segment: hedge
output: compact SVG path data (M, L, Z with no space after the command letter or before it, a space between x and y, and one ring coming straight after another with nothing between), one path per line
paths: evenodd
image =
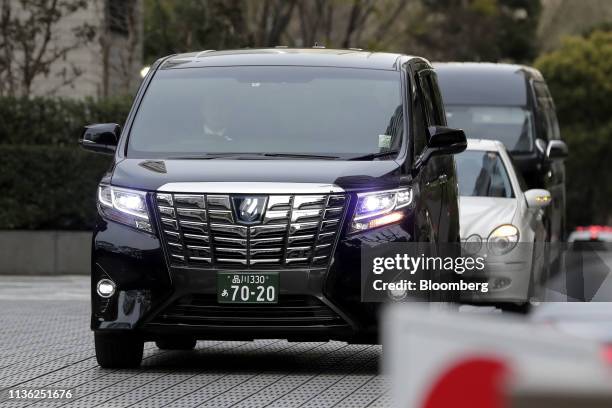
M95 197L97 184L104 172L110 167L111 157L86 152L76 147L19 145L21 146L0 145L0 225L0 229L65 229L88 230L93 226L95 214Z
M0 144L56 145L63 146L75 144L84 124L110 122L123 124L130 108L131 97L121 97L99 100L88 99L80 100L53 98L22 98L2 97L0 101Z
M0 197L0 229L67 229L86 230L92 228L95 215L95 194L98 181L111 164L111 157L85 152L77 146L78 137L85 124L106 122L123 123L129 111L132 98L126 97L97 100L90 99L78 100L51 98L20 98L2 97L0 101L0 186L2 193Z

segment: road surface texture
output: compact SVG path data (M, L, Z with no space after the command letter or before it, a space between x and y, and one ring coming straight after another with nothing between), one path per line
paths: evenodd
M105 370L98 367L94 355L92 334L89 329L88 277L15 277L5 276L0 278L0 389L73 389L73 399L51 400L24 400L8 399L8 391L0 392L0 407L140 407L144 408L169 407L382 407L390 405L387 380L378 374L381 346L351 345L340 342L318 343L292 343L282 340L264 340L251 342L199 341L195 351L159 351L152 342L145 345L145 357L141 369L127 370Z
M391 405L388 379L378 374L382 350L381 346L351 345L340 342L318 343L290 343L283 340L265 340L250 342L200 341L195 351L160 351L151 343L146 343L143 367L132 370L104 370L97 367L93 347L93 337L89 329L89 278L82 276L30 277L0 276L0 389L73 389L75 394L71 400L7 400L7 391L0 392L0 407L116 407L257 407L385 407ZM571 305L582 306L586 317L605 315L602 302L612 302L612 252L586 254L579 259L579 267L569 268L572 272L556 274L549 284L541 307L536 307L532 314L571 316L577 309ZM591 327L574 327L573 332L590 336ZM606 322L606 339L612 341L612 327L608 318ZM596 323L598 330L602 330L602 324ZM495 308L488 312L500 313ZM482 312L488 308L475 308Z

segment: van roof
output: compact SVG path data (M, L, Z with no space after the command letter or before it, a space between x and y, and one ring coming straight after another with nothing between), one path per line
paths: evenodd
M489 106L493 105L508 106L526 106L528 98L527 89L527 80L532 79L542 81L542 76L539 71L534 68L522 65L491 63L437 63L433 64L438 76L443 99L446 105L480 105Z
M400 64L410 59L417 58L426 62L423 58L406 56L402 54L364 51L357 49L294 48L276 47L278 48L246 49L219 51L210 50L172 55L161 64L160 69L187 68L218 66L241 66L272 65L305 66L338 67L389 70L399 70Z

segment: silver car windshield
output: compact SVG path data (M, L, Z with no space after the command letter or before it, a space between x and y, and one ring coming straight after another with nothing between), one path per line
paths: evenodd
M460 196L498 197L505 198L513 198L514 194L511 185L505 166L499 155L495 152L491 151L469 151L469 150L456 156L456 163Z
M481 106L447 105L445 108L448 125L455 128L459 128L464 130L468 138L479 139L489 139L501 141L510 152L529 152L533 151L534 129L531 111L521 107L507 106Z
M156 72L139 108L130 132L128 148L128 157L157 157L196 156L200 154L237 153L271 154L282 153L301 155L325 155L343 158L397 151L401 146L404 124L402 111L400 73L396 71L324 67L242 66L238 67L220 67L167 69Z

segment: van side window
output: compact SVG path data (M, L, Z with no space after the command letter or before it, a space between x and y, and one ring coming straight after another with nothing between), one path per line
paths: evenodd
M427 80L431 94L433 99L434 115L434 124L438 126L447 126L446 117L444 109L444 105L442 99L437 79L437 75L431 70L428 76L427 74Z
M427 120L425 116L427 110L426 106L427 102L422 94L418 76L411 76L414 80L412 87L412 97L414 109L412 112L412 119L410 122L413 129L413 157L415 158L419 156L425 148L427 143L425 130L427 125L426 124Z
M541 82L541 88L544 92L547 98L548 104L547 103L548 110L549 124L551 131L551 138L556 140L560 139L560 132L559 127L554 101L545 82Z
M535 98L537 121L538 127L540 131L539 137L547 141L558 138L558 126L554 109L554 105L546 84L544 82L534 81L533 83Z
M550 116L552 124L552 139L556 139L557 140L561 139L560 132L560 130L556 113L553 103L553 106L550 112Z
M443 109L443 104L435 73L431 70L426 70L419 72L418 77L419 88L423 96L426 120L427 121L426 126L445 126L446 122L445 113Z
M434 101L427 78L429 71L422 71L418 73L418 87L420 92L422 96L423 106L425 121L425 127L432 126L435 122Z

